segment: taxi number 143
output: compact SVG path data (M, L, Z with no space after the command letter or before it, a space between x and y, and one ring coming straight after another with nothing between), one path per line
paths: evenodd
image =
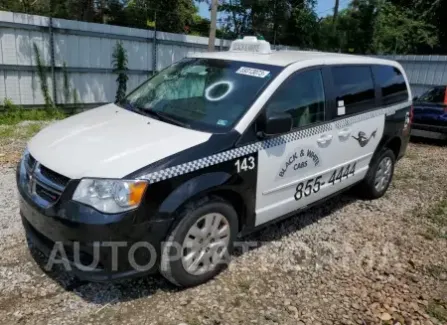
M309 196L313 193L318 193L322 186L326 184L326 181L323 181L323 176L319 176L314 179L312 178L298 184L296 190L294 197L296 201L300 200L303 196L305 197ZM346 179L355 174L356 162L352 166L348 165L335 170L327 181L328 184L334 185L341 182Z
M235 163L236 169L237 169L237 173L241 173L241 171L246 171L254 169L256 167L255 162L255 158L252 156L250 156L250 157L237 160Z

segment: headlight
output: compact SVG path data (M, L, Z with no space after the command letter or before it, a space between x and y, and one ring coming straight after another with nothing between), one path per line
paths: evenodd
M142 180L116 180L94 179L82 179L77 187L73 196L73 200L86 204L106 213L117 213L133 209L139 206L146 188L147 186L147 182Z

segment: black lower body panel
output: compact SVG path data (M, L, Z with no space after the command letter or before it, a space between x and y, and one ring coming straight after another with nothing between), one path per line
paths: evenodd
M28 241L50 259L45 267L58 264L82 280L98 282L115 280L154 273L158 270L161 243L166 237L171 225L172 220L154 221L149 221L143 224L133 224L124 216L122 222L116 222L112 225L108 224L84 224L63 220L57 217L44 215L36 209L20 195L20 212ZM135 238L135 233L144 234L140 239Z

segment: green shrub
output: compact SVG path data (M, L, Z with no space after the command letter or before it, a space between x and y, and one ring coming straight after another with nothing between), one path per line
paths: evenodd
M128 62L127 53L123 46L121 42L117 42L115 46L113 51L112 58L113 72L119 75L116 80L118 87L116 93L115 101L118 102L122 100L125 97L127 89L127 84L128 78L127 73L128 69L127 64Z

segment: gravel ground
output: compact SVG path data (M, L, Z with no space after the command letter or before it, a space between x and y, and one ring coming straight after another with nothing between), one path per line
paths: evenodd
M300 325L339 324L447 324L447 193L447 147L436 143L410 145L406 158L399 162L393 184L384 198L374 201L360 201L350 194L342 195L319 207L272 226L247 238L248 241L262 241L260 245L244 253L236 254L230 267L214 280L198 287L182 290L171 285L160 276L155 276L109 284L82 283L60 270L46 275L39 266L44 262L37 252L29 253L20 223L14 175L14 159L4 160L0 170L0 323L5 324L176 324L296 324ZM15 142L11 148L18 149L23 142ZM10 156L3 145L1 154Z

